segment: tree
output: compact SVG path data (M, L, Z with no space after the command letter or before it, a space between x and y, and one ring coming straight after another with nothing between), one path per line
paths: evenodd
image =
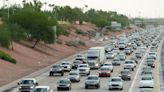
M31 36L27 36L31 38L28 39L33 39L31 40L35 41L34 45L31 47L35 48L35 46L36 46L38 42L42 41L46 43L53 43L54 41L54 29L53 31L52 26L56 25L57 24L56 20L54 20L52 19L42 12L37 11L29 8L24 8L17 11L12 17L11 15L10 21L11 23L15 23L19 25L24 29L25 29L27 34Z
M0 28L1 29L0 32L1 36L0 37L0 46L4 47L9 48L11 40L10 36L10 32L6 31L8 30L3 27Z

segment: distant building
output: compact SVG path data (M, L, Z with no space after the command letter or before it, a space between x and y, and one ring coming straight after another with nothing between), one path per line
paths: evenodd
M111 23L111 30L121 30L122 28L122 27L121 23L119 23L115 21L114 21L112 22Z

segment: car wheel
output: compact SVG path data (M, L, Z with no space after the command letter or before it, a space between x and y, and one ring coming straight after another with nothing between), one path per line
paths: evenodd
M132 71L134 71L134 68L132 68Z
M61 73L61 76L64 76L64 73Z
M88 86L86 84L85 89L88 89Z
M123 90L123 86L122 88L119 90Z
M57 90L59 90L61 89L57 87Z
M97 86L97 89L101 88L100 87L99 83Z
M132 78L129 78L129 82L131 79Z
M107 89L110 90L111 90L111 88Z

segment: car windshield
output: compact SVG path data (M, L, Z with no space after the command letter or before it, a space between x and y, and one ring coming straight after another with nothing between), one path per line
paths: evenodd
M79 67L87 67L87 65L79 65Z
M62 63L62 65L69 65L69 63Z
M69 73L69 75L79 75L76 73Z
M69 83L69 81L67 80L59 80L59 83Z
M60 65L54 65L53 68L60 68Z
M37 88L32 92L48 92L46 88Z
M120 82L121 80L122 79L114 78L110 80L113 82Z
M152 80L152 78L150 77L142 77L142 80Z
M121 74L129 74L129 71L121 71Z
M130 61L126 61L128 62L125 62L125 64L132 64L134 63Z
M94 77L92 76L87 78L89 80L98 80L98 77Z
M33 84L35 82L32 80L24 80L20 83L23 84Z
M155 55L155 53L149 53L149 55Z
M111 66L113 64L103 64L103 66Z
M102 68L99 70L111 70L108 68Z

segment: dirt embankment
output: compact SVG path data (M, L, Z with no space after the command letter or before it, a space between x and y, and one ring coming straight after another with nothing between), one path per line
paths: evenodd
M79 39L86 42L86 46L75 47L71 46L71 47L64 44L56 44L46 45L47 47L39 45L38 44L36 48L41 48L49 54L43 53L37 50L35 50L27 46L23 45L19 43L13 43L14 48L13 52L12 50L5 49L0 47L0 50L4 51L8 53L12 56L17 60L17 64L15 65L5 61L1 60L0 61L0 86L2 86L10 82L20 78L27 75L44 67L52 64L65 57L67 57L76 53L82 50L84 50L92 46L96 45L96 43L91 42L87 36L83 36L75 34L75 29L71 29L71 34L68 36L61 36L58 38L64 42L66 41L70 41L76 39L77 37L81 38ZM91 24L86 24L88 25L74 25L75 28L84 31L96 31L98 28ZM108 36L111 37L109 36L119 34L122 32L110 32ZM49 55L50 54L52 55Z

